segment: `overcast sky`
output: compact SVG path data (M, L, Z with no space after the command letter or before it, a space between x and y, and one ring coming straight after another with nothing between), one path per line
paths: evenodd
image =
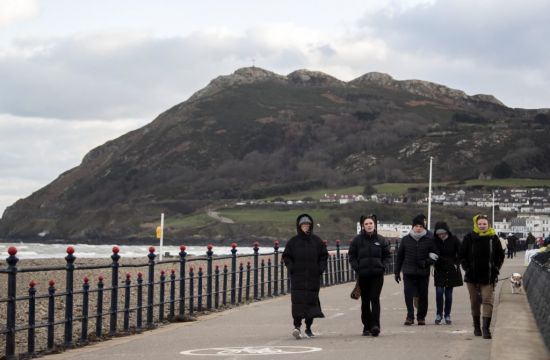
M166 109L186 99L218 75L230 74L240 67L255 65L284 75L303 68L325 72L347 82L370 71L386 72L397 79L422 79L462 90L469 94L492 94L510 107L550 108L550 2L543 0L518 1L514 0L344 0L336 1L314 0L241 1L123 0L0 0L0 210L46 185L63 172L77 165L89 150L149 122Z

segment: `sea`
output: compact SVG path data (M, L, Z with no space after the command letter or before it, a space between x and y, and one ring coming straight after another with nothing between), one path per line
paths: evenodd
M100 245L76 244L50 244L32 243L15 242L11 243L0 243L0 257L8 255L7 251L9 247L14 246L17 250L16 256L20 259L64 258L67 254L66 250L68 246L73 246L75 250L74 255L78 258L109 258L112 254L112 247L118 246L120 250L118 254L122 257L146 257L150 246L146 245ZM207 250L206 246L187 246L186 251L188 255L201 256L205 256ZM163 257L168 253L172 256L177 256L180 251L179 246L163 246L162 251ZM231 247L225 246L223 247L213 247L214 255L231 255ZM253 247L240 247L239 245L237 254L253 254ZM260 247L259 254L273 253L273 247ZM155 246L157 257L161 250L157 243ZM284 249L280 247L280 252Z

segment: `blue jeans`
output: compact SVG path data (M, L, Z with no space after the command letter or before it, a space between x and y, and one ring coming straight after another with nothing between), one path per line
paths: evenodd
M442 315L443 317L443 305L445 302L444 309L444 315L446 316L450 316L452 304L453 287L436 287L436 300L437 314Z

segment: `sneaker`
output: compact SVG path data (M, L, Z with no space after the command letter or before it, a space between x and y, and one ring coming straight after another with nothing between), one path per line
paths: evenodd
M306 327L305 334L306 336L310 338L310 337L314 337L315 336L311 329L307 328Z
M445 323L448 325L452 325L452 321L449 315L448 315L446 316L445 317Z
M409 326L413 324L414 324L414 319L410 318L406 318L405 323L404 321L404 325Z
M380 332L380 328L377 326L373 326L370 331L373 337L377 337L378 336Z
M443 318L442 317L440 314L437 314L435 320L435 324L438 325L440 324Z
M427 325L426 324L424 319L423 319L418 319L417 322L419 326Z
M292 332L292 334L297 340L301 339L301 332L299 328L294 328Z

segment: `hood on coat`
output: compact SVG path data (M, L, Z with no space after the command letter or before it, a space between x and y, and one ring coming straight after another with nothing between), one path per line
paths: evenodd
M435 223L434 232L435 235L438 229L442 229L446 231L449 237L453 236L452 235L451 231L450 231L449 227L446 222L442 221Z
M308 214L304 214L306 213L299 215L296 220L296 226L298 235L306 235L304 236L310 235L313 233L314 225L315 224L312 217ZM301 229L299 223L299 222L302 217L306 217L310 219L311 225L310 233L309 234L305 234Z

